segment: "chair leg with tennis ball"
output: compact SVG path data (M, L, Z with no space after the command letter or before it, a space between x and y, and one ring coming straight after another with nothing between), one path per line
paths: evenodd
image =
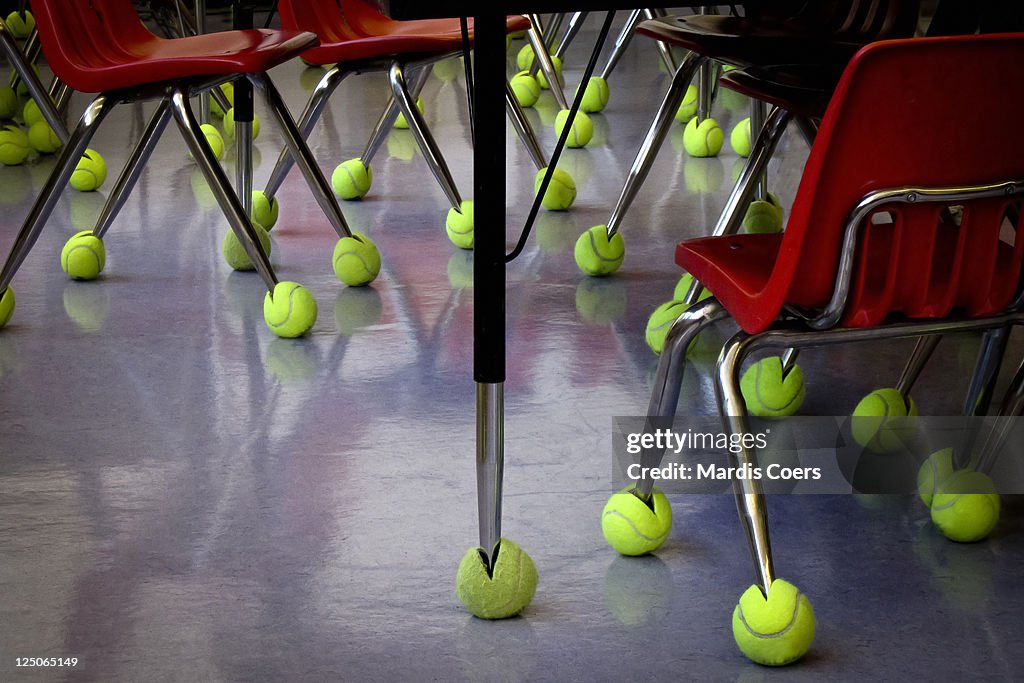
M606 224L592 227L581 235L576 244L575 257L578 267L585 273L592 276L607 276L618 270L625 256L625 244L619 232L623 218L648 174L659 149L674 120L674 116L697 69L706 59L691 51L680 64L636 156L619 197Z
M526 32L534 53L534 61L530 69L531 76L536 74L538 69L542 72L559 107L563 111L569 109L569 104L566 98L557 70L549 52L543 40L539 17L535 14L530 14L531 28Z
M537 572L531 557L515 542L501 536L504 408L503 383L478 383L476 387L477 429L476 445L477 496L480 546L469 549L461 560L456 577L456 594L468 611L477 617L485 619L501 619L515 616L528 606L536 590Z
M562 38L554 48L553 56L563 60L568 47L571 43L578 35L589 13L585 11L579 11L573 13L570 17L564 34Z

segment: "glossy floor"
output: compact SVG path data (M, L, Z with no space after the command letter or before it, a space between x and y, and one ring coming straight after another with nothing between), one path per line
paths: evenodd
M602 539L598 516L611 490L611 417L644 413L656 359L643 342L645 319L676 283L671 247L681 237L708 233L739 163L728 147L717 160L686 159L677 126L624 226L629 252L619 275L591 281L576 271L571 250L579 231L605 220L667 79L649 42L638 39L612 79L612 100L588 149L566 151L565 165L581 188L570 213L542 213L526 252L509 268L505 533L530 551L542 576L535 600L521 618L492 624L469 616L454 596L454 569L476 536L471 254L453 249L443 233L446 204L407 131L393 131L374 164L375 184L367 199L343 207L353 227L372 236L385 256L381 278L367 289L345 289L330 272L333 233L296 173L284 185L272 256L281 278L303 281L319 299L320 318L308 339L275 339L262 321L263 285L254 273L232 273L219 254L226 224L175 131L170 129L108 238L106 272L96 283L69 282L57 262L67 236L91 225L105 197L67 192L16 279L18 311L0 336L0 667L2 680L600 680L923 679L1020 678L1022 533L1019 515L1011 510L988 542L960 547L939 537L918 501L901 497L780 497L770 501L777 566L812 598L820 623L814 649L801 664L778 672L753 666L736 649L728 626L732 606L753 575L731 496L676 496L674 532L655 558L618 558ZM906 344L867 345L804 354L808 414L845 415L867 390L893 383L910 348ZM383 76L366 75L344 82L311 142L325 170L359 153L387 94ZM424 92L427 116L467 196L472 171L464 87L458 64L439 65ZM978 345L975 338L946 340L915 391L924 412L955 414ZM54 160L43 158L23 167L0 168L0 248L6 251ZM124 161L152 105L120 107L94 143L115 169ZM706 414L713 409L708 371L725 328L705 338L684 384L681 412ZM515 242L529 200L535 169L509 132L509 243ZM772 189L789 205L807 149L792 133L772 168ZM320 73L292 63L273 73L293 110L299 110ZM263 108L256 183L265 180L281 142ZM16 670L14 657L75 656L76 672ZM547 94L529 116L552 149L554 104ZM743 100L724 93L715 112L726 131L745 114ZM579 80L587 39L569 53L568 81Z

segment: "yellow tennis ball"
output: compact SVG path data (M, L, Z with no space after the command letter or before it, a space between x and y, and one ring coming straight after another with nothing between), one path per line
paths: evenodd
M355 158L344 162L334 169L331 180L333 189L338 197L347 200L354 200L364 197L370 189L373 179L372 167L364 164L361 159Z
M209 109L211 114L216 117L220 118L224 116L225 112L216 99L212 95L209 99ZM229 103L233 106L234 102L234 87L232 82L227 82L220 85L219 87L226 97Z
M889 453L900 449L911 435L910 426L905 418L918 415L917 407L912 398L908 397L909 408L899 392L892 388L884 388L873 391L860 401L854 410L851 422L851 429L854 439L862 446L876 453Z
M586 86L580 108L581 112L594 113L603 111L607 105L610 95L609 85L606 79L598 76L593 76L589 80Z
M653 311L648 320L645 331L645 340L652 351L656 354L662 353L667 335L675 321L692 306L680 299L666 302L660 305ZM705 289L698 301L704 300L712 294ZM689 352L698 341L695 337L691 342L687 350Z
M20 39L26 39L37 25L31 12L25 11L23 15L17 11L14 11L9 14L5 20L8 28L15 38Z
M107 176L107 166L103 157L96 151L90 148L84 153L70 179L70 183L73 188L82 192L89 192L94 191L103 185Z
M783 378L782 359L776 355L755 362L742 376L740 386L749 413L759 417L777 418L789 416L798 411L805 399L805 387L802 369L795 363Z
M684 301L689 290L694 281L693 276L688 273L684 273L676 285L673 292L673 300L678 301ZM701 294L698 297L698 302L702 301L713 295L704 287Z
M573 148L579 148L583 147L590 142L593 136L593 125L588 116L581 111L578 111L566 140L566 146ZM556 134L560 139L563 130L568 119L569 110L562 110L557 115L555 121L555 128Z
M950 475L938 487L932 499L931 508L931 519L944 535L951 540L958 542L974 542L984 539L992 532L999 520L1001 501L994 484L989 476L980 472L969 470L961 470Z
M769 193L767 200L754 200L749 206L742 222L742 227L747 234L774 234L782 231L784 226L783 215L783 210L779 201L773 194Z
M394 128L399 129L408 129L409 127L408 122L403 113L400 112L394 124ZM422 115L424 108L422 98L417 98L416 105L417 108Z
M736 154L742 157L749 157L751 150L751 141L750 118L748 117L739 122L733 129L730 135L730 144Z
M532 107L537 101L539 97L541 89L536 79L526 71L520 71L511 80L510 84L513 92L520 106L525 107Z
M223 159L225 149L223 137L218 129L213 124L201 124L200 128L207 143L213 153L215 159L219 160ZM189 158L194 159L190 151Z
M61 268L71 278L77 280L92 280L99 276L105 265L105 250L102 240L94 235L91 230L85 230L77 233L66 242L61 252Z
M529 71L534 60L535 55L532 45L527 44L518 51L516 59L517 66L519 71Z
M346 237L339 239L334 248L332 264L334 271L338 279L347 285L356 287L366 285L372 282L378 275L381 267L381 257L378 249L372 240L364 235L355 233L350 237Z
M317 316L317 305L315 299L308 289L297 283L289 281L282 281L275 286L273 291L266 294L264 301L264 318L268 328L281 338L295 338L303 335L314 326Z
M446 82L455 80L464 70L463 64L461 60L457 58L450 58L435 63L432 69L432 74L441 81Z
M920 467L917 477L917 487L920 498L926 506L931 507L933 498L940 485L954 473L953 454L953 448L944 448L930 455Z
M454 245L462 249L473 249L475 237L474 230L474 204L472 200L463 200L459 209L452 208L448 211L445 224L448 237Z
M530 556L517 544L506 538L500 538L499 549L493 570L489 572L481 548L470 548L461 560L456 577L456 595L470 613L481 619L504 619L518 614L529 605L535 593L538 580L537 570Z
M237 271L250 271L256 269L244 247L233 230L229 228L222 242L222 254L230 267ZM265 254L270 255L272 246L269 235L262 225L254 221L253 225Z
M752 585L742 595L733 613L732 624L734 638L741 651L754 662L767 666L782 666L800 659L809 649L815 636L816 624L813 609L808 599L794 585L783 579L777 579L771 584L766 597L759 585Z
M668 499L660 489L653 489L649 505L634 494L632 485L612 495L603 509L601 522L603 535L610 546L623 555L632 556L642 555L652 552L662 545L670 533L672 520L672 512Z
M223 115L223 123L224 139L231 142L235 141L235 110L233 106ZM254 140L258 138L261 130L261 126L259 116L254 114L252 125L252 139Z
M563 80L562 76L563 64L562 60L558 57L552 56L551 60L554 67L557 79L560 84ZM536 78L540 87L546 90L551 88L543 71L543 70L538 70Z
M279 214L279 204L277 198L268 199L266 195L263 191L258 190L252 192L252 209L251 216L253 221L264 227L268 232L272 229L278 220Z
M0 120L8 120L13 119L17 112L19 103L17 95L12 87L5 85L0 87Z
M695 117L698 109L698 90L696 86L690 85L687 90L681 103L675 114L675 120L680 123L686 124Z
M546 191L542 199L542 207L552 211L562 211L568 209L573 203L576 197L577 189L573 178L566 172L559 168L556 168ZM543 179L547 171L547 166L536 173L535 182L535 193L540 191Z
M26 102L22 112L22 119L25 126L30 127L36 123L46 121L38 105L34 99L31 99Z
M30 144L39 154L51 154L61 147L61 142L52 128L44 121L35 122L29 129L28 134Z
M723 134L721 129L714 119L708 118L699 122L695 116L689 121L684 132L684 148L690 156L700 158L716 156L721 149L723 142Z
M16 305L14 291L9 285L0 298L0 328L6 325L12 316Z
M599 225L590 228L577 239L574 249L574 254L577 265L583 272L591 276L607 276L618 270L624 260L625 252L625 244L621 234L617 232L609 239L606 225Z
M18 126L10 124L0 128L0 163L9 166L21 165L27 158L31 151L30 141L26 133Z

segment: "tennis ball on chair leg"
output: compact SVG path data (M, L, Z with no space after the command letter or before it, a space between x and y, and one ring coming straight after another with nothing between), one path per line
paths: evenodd
M222 244L222 253L227 263L236 271L250 271L256 268L245 249L233 230L229 229L225 235ZM271 252L271 242L268 232L257 222L252 223L264 251L269 256Z
M576 115L566 141L566 146L573 148L579 148L583 147L590 142L593 136L593 125L588 116L579 110ZM557 115L555 121L555 131L557 136L561 137L563 130L568 119L569 110L562 110Z
M219 118L223 117L226 113L215 98L211 96L209 99L209 109L211 114L216 117ZM234 100L233 82L228 82L220 85L219 87L226 97L229 103L233 108Z
M694 117L689 121L684 132L684 149L692 157L704 158L717 156L721 149L723 141L723 134L717 122L710 118L699 121Z
M9 285L0 298L0 328L6 325L12 316L15 308L15 296L12 288Z
M332 174L331 182L335 194L343 200L352 200L364 197L371 188L373 179L372 167L364 164L361 159L355 158L344 162L335 168Z
M277 336L285 338L295 338L301 336L310 330L316 322L317 314L316 300L306 288L294 282L282 281L277 284L272 292L267 293L264 300L264 318L267 325Z
M962 470L952 474L938 486L931 503L931 519L949 540L965 543L979 541L987 537L995 527L999 519L1001 504L1000 498L990 477L983 473L970 470Z
M268 232L272 229L278 220L279 214L279 204L276 197L269 200L264 192L257 190L252 193L252 217L253 221L264 227Z
M488 573L484 557L480 548L470 548L460 562L456 579L456 595L467 609L476 617L484 619L501 619L515 616L528 606L534 595L538 580L536 568L531 558L519 545L503 537L499 542L497 555L492 573Z
M25 126L30 128L35 124L42 121L46 121L38 105L34 99L31 99L26 102L22 112L22 120Z
M862 446L876 453L889 453L898 450L909 435L906 430L905 418L918 415L917 407L912 398L908 396L906 403L898 390L891 388L883 388L872 392L859 402L854 411L851 421L851 429L854 439Z
M71 278L77 280L92 280L99 276L105 265L105 250L102 240L94 235L91 230L85 230L77 233L66 242L61 253L61 268Z
M379 251L375 244L365 235L356 233L349 237L345 237L338 240L333 253L333 269L338 279L349 286L363 286L372 282L378 276L381 266L381 259Z
M624 555L633 556L643 555L652 552L662 545L669 535L672 519L671 507L666 496L657 488L653 489L650 506L636 496L631 486L612 495L604 507L602 514L602 531L606 540L615 550Z
M782 579L777 579L771 584L766 598L759 585L753 585L744 592L733 612L732 627L735 640L741 651L751 660L764 666L780 666L792 663L801 658L809 649L815 636L816 624L813 609L808 599L792 584Z
M219 130L211 124L202 124L200 127L204 137L214 156L218 161L223 159L225 148L223 138ZM189 158L195 159L190 152Z
M536 103L539 97L541 89L537 81L529 72L524 70L519 72L511 79L510 84L513 92L520 106L526 108L533 107Z
M735 153L739 156L744 157L749 157L751 150L751 141L750 118L748 117L739 122L733 129L730 135L730 143Z
M403 113L400 113L395 122L393 127L397 129L408 129L409 125ZM416 105L417 108L422 115L424 108L422 98L417 98Z
M680 123L685 124L689 123L696 115L698 107L698 90L696 86L690 85L687 90L681 103L675 115L675 120Z
M39 154L52 154L60 148L62 143L52 128L44 121L38 121L29 127L28 136L30 144Z
M741 379L741 390L748 410L753 416L776 418L785 417L797 413L805 398L805 389L802 369L795 363L783 379L782 359L776 355L759 361L746 370Z
M585 232L577 239L574 250L574 254L577 265L586 274L592 276L607 276L618 270L624 260L625 252L624 238L618 232L609 239L606 225L599 225L591 228Z
M676 319L691 306L680 300L673 300L659 305L652 313L648 320L645 332L645 339L650 349L656 354L661 354L668 333ZM703 300L712 295L706 289L701 295L699 300ZM691 342L688 352L697 341L695 337Z
M107 178L107 166L104 158L99 153L92 149L87 149L78 163L70 179L70 183L73 188L82 192L89 192L94 191L101 187Z
M445 224L448 237L454 245L462 249L472 249L475 241L474 224L474 204L472 200L463 200L459 209L452 208L448 211Z
M553 56L551 58L555 71L556 76L560 84L564 81L562 75L563 65L561 58ZM542 70L538 70L536 77L540 87L545 90L550 89L550 85L543 71Z
M551 211L564 211L572 205L576 197L577 189L574 181L568 173L556 167L546 191L542 199L542 206ZM535 194L539 192L545 175L548 170L546 166L535 175Z
M604 110L608 102L610 95L610 90L607 80L598 76L591 77L586 86L580 108L581 111L589 113L596 113Z
M8 120L13 119L17 112L19 102L18 101L17 95L12 87L4 85L0 87L0 120Z
M952 448L945 448L930 455L924 462L919 470L917 478L917 486L919 495L922 501L926 506L931 507L933 497L940 485L954 473Z
M749 206L743 220L742 224L744 231L749 234L773 234L783 231L783 211L778 199L769 192L767 200L754 200Z
M19 40L27 39L30 34L36 25L35 19L31 12L25 11L23 15L17 11L9 13L5 21L12 35Z
M13 166L22 164L28 157L31 151L30 141L26 133L18 126L10 124L0 129L0 162L6 166Z

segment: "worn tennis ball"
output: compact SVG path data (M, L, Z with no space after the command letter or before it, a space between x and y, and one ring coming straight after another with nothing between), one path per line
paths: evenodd
M0 120L8 120L13 119L17 112L19 103L17 95L12 87L5 85L0 87Z
M30 127L36 123L43 121L46 121L38 105L34 99L31 99L26 102L22 112L22 121L26 127Z
M776 579L771 585L766 596L758 585L752 585L743 593L733 613L732 624L734 638L741 651L751 660L764 666L780 666L792 663L799 659L809 650L815 635L816 624L813 609L808 599L794 585L783 579Z
M460 562L456 578L456 595L471 614L481 619L502 619L517 615L530 604L536 590L538 575L533 561L519 545L506 538L500 538L497 555L492 572L488 573L483 551L479 548L470 548Z
M252 192L252 209L251 216L254 221L262 226L268 231L272 229L278 220L279 214L279 203L276 197L268 199L264 191L257 190Z
M595 113L603 111L607 105L610 95L609 85L606 79L599 76L594 76L589 79L586 86L580 108L581 111L589 113Z
M31 12L27 11L22 14L17 11L13 11L7 16L5 21L10 31L16 39L27 39L37 24Z
M748 117L739 122L733 129L730 135L730 144L736 154L742 157L748 157L751 151L751 141L750 118Z
M372 282L380 272L381 264L381 257L378 249L372 240L364 235L355 233L350 237L344 237L338 240L334 249L332 262L334 271L338 279L347 285L356 287L366 285Z
M926 506L931 507L933 497L940 485L954 473L953 461L953 448L945 448L931 454L920 467L917 477L917 487L920 498Z
M698 108L698 90L696 86L689 85L681 103L675 114L675 120L680 123L687 124L696 116Z
M344 162L336 167L332 174L331 183L336 196L346 200L353 200L362 198L370 189L373 179L372 167L364 164L360 158L355 158Z
M532 45L528 44L521 48L517 54L516 60L517 66L519 71L529 71L534 60L535 55Z
M77 280L92 280L99 276L105 265L105 250L102 240L94 235L91 230L84 230L73 235L65 244L61 252L61 268L71 278Z
M212 95L209 99L209 109L211 114L216 117L220 118L224 116L225 112L216 99ZM226 82L219 86L221 90L225 95L229 103L233 106L234 102L234 88L232 82Z
M650 349L656 354L661 354L669 331L677 318L691 306L681 300L672 300L659 305L652 313L648 319L645 331L645 339ZM711 295L706 289L701 296L701 301ZM691 342L687 351L691 350L697 341L695 337Z
M15 308L15 297L13 289L9 285L0 297L0 328L6 325L12 316Z
M519 72L511 79L510 84L513 92L517 100L521 107L533 107L539 98L541 88L535 77L531 76L529 72L524 70Z
M73 188L82 192L89 192L97 190L105 182L107 175L107 166L103 157L96 151L90 148L83 154L71 176L70 183Z
M717 156L721 149L723 141L723 134L721 129L714 119L707 118L699 122L695 116L689 121L684 132L684 149L690 156L700 158Z
M452 208L448 211L445 222L446 232L451 242L461 249L472 249L474 244L474 204L472 200L463 200L459 209Z
M851 422L851 429L854 439L862 446L876 453L889 453L900 449L910 435L906 418L918 415L917 407L912 398L908 396L909 408L899 392L892 388L884 388L873 391L860 401L854 410Z
M31 125L28 131L28 136L31 147L41 154L51 154L60 148L62 143L52 128L44 121L39 121Z
M599 225L590 228L577 239L574 249L574 254L577 265L585 273L592 276L607 276L618 270L624 260L625 252L625 244L621 234L617 232L609 239L606 225Z
M273 291L266 294L264 301L264 318L267 325L278 337L293 338L301 336L310 330L316 322L317 314L317 305L315 299L308 289L297 283L289 281L282 281L275 286Z
M783 231L783 212L779 199L769 192L767 200L754 200L749 206L742 222L743 231L750 234L774 234Z
M563 68L563 63L561 58L553 56L552 55L551 60L554 67L556 76L560 84L563 80L562 74ZM543 70L538 70L536 77L540 87L545 90L550 89L550 86Z
M393 127L397 129L408 129L409 125L403 113L399 113L398 117L397 117ZM417 108L422 115L424 108L422 98L417 98L416 105Z
M227 263L236 271L250 271L256 269L244 247L233 230L229 229L222 242L222 253ZM271 251L271 241L268 233L264 227L254 220L253 225L265 254L270 255Z
M236 136L235 131L235 110L233 106L223 115L223 138L229 142L233 142ZM254 114L252 124L252 139L254 140L258 138L261 130L261 126L259 116Z
M782 359L776 355L759 360L746 370L741 379L741 390L749 413L758 417L778 418L792 415L800 409L805 398L805 387L802 369L795 363L783 378Z
M568 209L573 203L576 197L577 189L573 178L566 172L559 168L555 168L551 180L542 199L542 206L551 211L562 211ZM539 192L545 175L547 171L547 166L536 173L535 182L535 193Z
M994 484L989 476L983 473L971 470L961 470L949 476L938 487L931 501L931 519L944 535L951 540L964 543L982 540L992 532L999 520L1001 501Z
M18 125L9 124L0 129L0 162L6 166L13 166L22 164L28 157L31 151L30 141L26 133Z
M225 150L224 141L220 132L213 124L201 124L200 128L207 143L213 153L214 157L219 161L223 158ZM189 158L194 159L190 151Z
M566 140L566 146L573 148L579 148L583 147L590 142L593 136L593 125L588 116L581 111L578 111L575 117L571 128ZM569 110L562 110L557 115L555 121L555 129L556 135L560 138L568 118Z
M668 499L660 489L654 487L649 505L634 494L632 485L612 495L603 509L601 524L605 539L615 550L624 555L633 556L643 555L652 552L662 545L669 535L672 521L672 512Z

